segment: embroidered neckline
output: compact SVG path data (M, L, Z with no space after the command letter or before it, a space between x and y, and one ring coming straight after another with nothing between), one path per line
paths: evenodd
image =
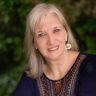
M77 75L79 70L79 68L82 62L86 56L79 53L79 56L78 54L77 58L74 63L72 67L69 72L68 72L66 76L65 76L59 80L50 80L49 77L48 79L44 73L37 79L38 84L41 96L73 96L74 88L76 80Z
M68 73L60 79L56 80L53 80L49 78L43 73L41 74L46 76L44 77L46 78L53 82L57 82L60 81L65 78ZM71 68L75 65L77 64L75 64L78 60L79 59L80 59L81 52L80 54L80 51L77 57L74 62L74 63ZM69 72L71 70L70 68Z

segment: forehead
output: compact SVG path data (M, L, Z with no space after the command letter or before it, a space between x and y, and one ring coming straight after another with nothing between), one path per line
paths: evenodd
M36 24L36 25L35 29L39 29L37 28L41 29L41 28L45 26L43 25L48 26L48 24L51 25L54 23L54 26L58 24L61 24L59 17L55 14L51 13L48 13L48 14L40 16L37 21Z
M56 16L58 15L52 14L48 14L45 19L44 21L44 25L45 24L51 23L49 24L54 23L60 23L60 21L58 17Z

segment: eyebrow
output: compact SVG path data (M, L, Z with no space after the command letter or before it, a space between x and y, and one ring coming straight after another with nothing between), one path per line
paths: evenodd
M63 27L59 25L59 26L52 27L55 29L57 28L61 28Z
M37 33L46 32L41 29L37 29L36 33ZM59 27L60 28L62 28L62 26L58 25L54 26L53 29L55 29Z
M37 34L41 33L46 31L38 30L34 33Z
M41 33L45 31L39 30L38 29L37 33Z

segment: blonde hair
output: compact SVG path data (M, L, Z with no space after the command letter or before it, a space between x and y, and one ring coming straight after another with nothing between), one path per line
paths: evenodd
M68 38L67 42L71 44L72 46L71 50L78 51L78 46L75 40L69 27L66 21L66 20L63 15L55 5L51 4L48 4L43 3L36 5L30 13L28 14L26 27L25 38L24 46L28 62L27 69L27 74L33 78L35 78L39 76L40 76L40 75L42 72L42 64L44 63L44 59L40 53L41 52L37 52L34 45L34 34L36 26L39 26L36 24L40 23L38 24L42 24L43 21L44 23L44 18L48 13L55 14L57 16L61 23L65 28L68 33L66 34L68 34Z

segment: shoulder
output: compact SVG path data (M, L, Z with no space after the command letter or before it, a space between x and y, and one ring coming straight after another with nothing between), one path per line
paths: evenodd
M84 65L86 67L90 69L91 67L92 69L92 65L94 67L93 70L96 66L96 55L94 54L90 54L82 53L81 55L85 56L85 58L83 62L82 67Z
M81 65L81 70L85 71L86 72L92 72L90 71L95 72L96 72L95 68L96 70L96 55L92 54L81 53L82 56L80 57L82 57L83 55L84 59Z
M26 73L23 73L23 74L14 92L12 95L13 96L35 96L31 94L34 94L34 90L33 90L36 83L36 80L31 78L26 75Z
M84 54L84 53L80 55L85 56L85 58L81 64L80 69L78 75L78 80L77 80L79 84L79 92L80 96L96 96L96 90L95 92L96 88L96 55L90 54Z
M92 61L96 60L96 54L91 54L83 53L81 54L86 55L87 59L91 61Z

